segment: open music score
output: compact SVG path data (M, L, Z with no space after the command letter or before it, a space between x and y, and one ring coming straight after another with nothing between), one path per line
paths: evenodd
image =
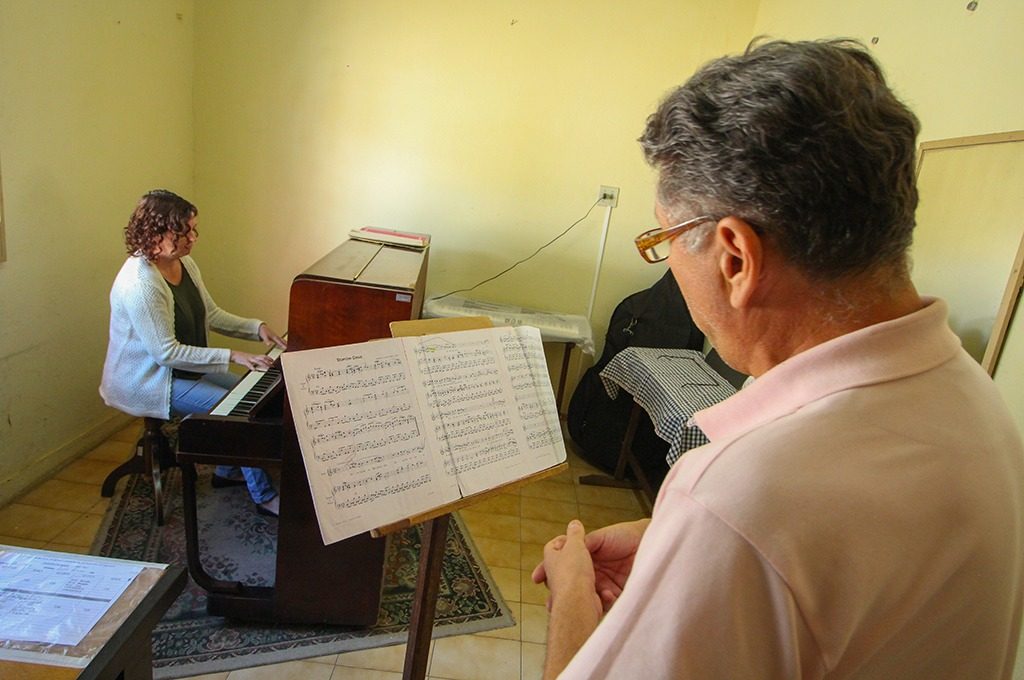
M282 354L283 374L323 541L330 543L408 518L544 470L565 461L565 448L538 329L526 327L494 328L406 337Z

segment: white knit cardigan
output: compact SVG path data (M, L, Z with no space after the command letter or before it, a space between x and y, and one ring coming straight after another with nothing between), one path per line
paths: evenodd
M169 418L172 368L198 372L228 372L231 350L224 348L200 347L182 344L176 340L174 330L174 303L172 291L156 267L143 257L131 256L126 261L116 277L110 293L111 310L108 347L99 391L106 404L131 415ZM252 340L259 340L260 320L236 316L218 307L204 285L197 265L189 255L180 259L197 288L205 306L205 324L208 338L211 329L224 335Z

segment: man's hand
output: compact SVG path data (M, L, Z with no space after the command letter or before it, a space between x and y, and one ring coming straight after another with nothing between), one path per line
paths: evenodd
M550 592L549 609L552 600L564 591L581 591L585 585L590 587L594 582L594 566L590 553L585 544L585 530L580 520L573 520L568 524L566 534L553 539L545 545L543 562L535 568L532 576L535 583L545 582ZM596 611L600 615L600 601L594 600ZM591 587L592 594L596 595L596 589Z
M549 590L548 607L550 612L544 678L554 678L562 671L597 626L602 613L601 601L596 592L593 565L589 551L584 542L585 530L580 520L572 520L567 527L566 534L553 539L544 546L544 562L533 571L533 578L536 583L545 582Z
M595 589L601 600L603 610L607 612L620 595L633 566L633 562L637 549L649 523L647 518L608 526L585 535L585 544L592 557L595 576Z
M648 518L640 520L612 525L595 531L585 536L584 544L590 554L594 578L595 592L600 598L603 611L607 612L621 593L632 567L634 556L649 522ZM547 568L547 547L544 561L535 568L531 577L536 584L548 581ZM564 544L566 536L559 536L547 544Z

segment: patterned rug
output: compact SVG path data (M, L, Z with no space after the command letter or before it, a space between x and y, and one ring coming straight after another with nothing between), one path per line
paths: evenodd
M386 557L382 603L377 625L370 628L249 624L206 615L206 592L189 579L188 585L153 631L154 678L158 679L178 678L403 643L407 635L417 573L420 537L418 528L390 536ZM273 585L277 520L256 514L244 486L213 490L209 481L210 469L200 466L197 494L201 556L205 567L212 577L240 581L254 585ZM171 469L164 477L169 506L164 527L155 525L151 483L143 474L122 477L91 552L101 556L186 565L179 470ZM449 530L435 618L434 637L465 634L514 625L514 621L457 515L453 515Z

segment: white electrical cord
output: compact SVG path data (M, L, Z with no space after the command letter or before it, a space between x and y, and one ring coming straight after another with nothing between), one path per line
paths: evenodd
M590 298L587 309L587 320L591 321L603 260L607 237L609 229L611 215L613 208L611 205L607 205L601 235L599 242L593 282Z

